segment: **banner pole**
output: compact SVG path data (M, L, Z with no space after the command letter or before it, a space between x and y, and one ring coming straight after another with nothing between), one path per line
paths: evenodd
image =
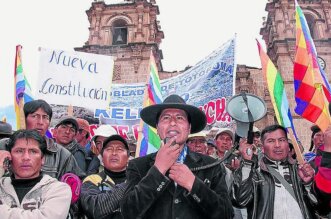
M71 117L73 116L73 107L70 103L70 105L68 105L67 111L67 115Z
M294 148L297 158L298 163L300 164L304 164L305 162L305 161L301 152L301 150L295 137L293 133L293 132L292 128L288 127L288 132Z

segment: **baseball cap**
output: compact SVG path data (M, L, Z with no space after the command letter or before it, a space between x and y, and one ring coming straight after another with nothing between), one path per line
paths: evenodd
M234 139L234 134L231 129L227 128L220 128L218 132L216 133L215 138L216 140L218 136L222 133L227 133L232 139L233 141Z
M72 124L74 129L77 131L78 131L79 127L79 126L75 118L73 117L68 116L66 117L61 118L59 122L56 124L55 128L56 128L61 125L64 124L68 124L68 123Z

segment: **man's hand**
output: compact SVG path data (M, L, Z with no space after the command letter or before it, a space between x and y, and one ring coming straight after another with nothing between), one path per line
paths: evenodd
M0 150L0 176L1 178L7 169L7 166L4 166L4 162L7 157L10 161L11 160L11 156L9 152L4 150Z
M195 176L192 172L185 164L175 163L175 164L171 166L169 173L169 177L175 182L179 185L186 189L189 192L191 192L195 178Z
M242 157L246 160L252 160L253 152L253 145L247 143L247 139L245 138L241 138L239 142L239 150Z
M315 174L314 170L309 163L305 162L304 164L300 164L298 167L298 174L301 179L304 183L310 183L313 179Z
M331 127L330 125L324 133L324 151L329 152L331 152Z
M7 156L10 161L11 159L11 155L8 151L2 150L0 150L0 167L4 168L2 167L4 167L3 165L6 157L7 159Z
M172 145L174 146L170 145L175 141L175 138L171 138L168 143L164 144L163 141L159 150L157 153L154 165L155 165L160 172L164 175L165 175L166 171L174 164L178 157L180 153L180 147L178 144Z
M236 156L235 158L231 160L230 170L233 171L237 170L240 166L240 161Z

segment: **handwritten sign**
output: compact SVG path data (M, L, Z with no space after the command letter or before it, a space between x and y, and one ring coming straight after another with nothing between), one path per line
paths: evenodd
M70 52L66 51L41 48L40 53L39 71L38 82L36 92L36 97L45 100L51 104L66 105L70 105L88 108L88 109L103 108L109 107L110 97L110 91L112 80L114 62L112 57L103 55L79 52Z

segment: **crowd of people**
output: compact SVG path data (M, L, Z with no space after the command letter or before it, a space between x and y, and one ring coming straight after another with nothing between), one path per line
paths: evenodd
M47 137L53 115L51 106L44 100L34 100L24 105L26 129L14 131L8 123L0 121L0 218L29 218L62 219L69 218L122 218L126 219L145 218L180 218L184 219L205 218L229 218L244 219L287 218L291 219L330 218L331 206L331 125L324 133L316 126L312 127L311 146L304 163L298 162L285 128L276 124L265 127L261 131L254 126L252 144L244 137L239 137L234 130L227 128L220 128L214 137L207 136L205 130L206 118L203 112L196 107L188 104L178 95L170 95L162 103L146 107L141 110L140 116L143 121L156 129L162 141L158 152L136 158L131 157L130 144L110 125L100 125L94 132L94 136L90 139L89 123L84 118L64 117L55 125L52 138Z

